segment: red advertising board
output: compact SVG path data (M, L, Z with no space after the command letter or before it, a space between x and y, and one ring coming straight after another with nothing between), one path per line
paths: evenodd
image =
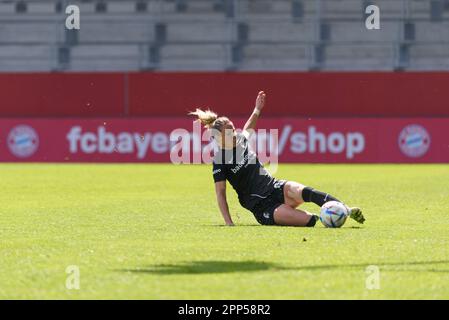
M449 116L449 72L408 72L404 73L386 72L271 72L230 72L226 73L135 73L129 75L129 102L130 114L138 116L180 116L197 106L209 107L220 114L235 116L246 116L247 110L251 110L258 91L263 90L268 93L267 107L264 111L264 116L286 117L290 116L309 117L347 117L360 116L364 117L375 116L398 117Z
M197 106L211 108L220 114L231 116L244 116L254 105L255 96L260 89L268 92L267 107L264 111L264 116L273 117L371 117L375 116L390 117L424 117L449 116L449 72L285 72L192 72L188 73L168 72L136 72L134 73L46 73L0 74L0 86L3 92L0 107L0 117L116 117L127 116L150 117L181 117Z
M124 75L116 73L51 73L23 74L19 73L11 74L0 73L0 86L2 90L2 97L0 107L0 117L57 117L78 116L82 117L105 116L120 116L124 115L125 94L124 89Z
M18 118L0 120L0 162L167 162L173 161L170 151L180 146L188 145L188 149L179 149L190 154L190 160L201 159L201 149L211 144L208 140L194 134L192 139L189 133L194 131L193 121L188 118L151 118L129 119L118 118L100 119L39 119ZM256 145L260 147L269 144L269 140L262 137L277 134L278 141L276 149L279 155L279 162L334 163L449 163L449 118L409 118L405 119L387 118L380 119L372 118L309 119L297 118L270 118L260 120L258 128L267 130L258 132L259 140ZM175 134L179 129L186 134L182 143L179 136ZM236 126L241 126L245 119L233 119Z

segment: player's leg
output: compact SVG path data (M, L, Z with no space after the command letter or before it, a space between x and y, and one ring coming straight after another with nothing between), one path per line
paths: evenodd
M304 201L302 197L302 191L305 187L305 186L299 183L291 181L287 181L284 186L283 190L284 196L284 203L293 208L295 208L302 204Z
M336 201L341 202L336 198L331 195L312 188L311 187L307 187L299 183L291 181L288 181L284 187L284 193L285 203L294 207L298 206L304 202L312 202L316 204L321 207L325 203L331 201Z
M317 216L311 214L303 210L295 209L288 205L282 204L275 209L273 215L275 224L281 226L290 226L307 227L311 227L315 226L317 220L318 220Z
M299 183L291 181L288 181L284 187L284 193L285 203L293 208L295 208L304 202L312 202L321 207L325 203L331 201L335 201L342 202L333 196L329 194L315 189L310 187L307 187ZM349 212L351 218L360 223L364 223L365 219L360 208L356 207L348 207Z

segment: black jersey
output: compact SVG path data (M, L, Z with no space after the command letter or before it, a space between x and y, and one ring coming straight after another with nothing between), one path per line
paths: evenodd
M232 149L218 149L214 156L213 165L213 176L215 182L228 180L237 193L241 205L245 208L251 211L258 202L266 198L275 190L274 186L277 180L272 177L260 163L255 152L250 149L248 141L244 134L236 134L236 146Z

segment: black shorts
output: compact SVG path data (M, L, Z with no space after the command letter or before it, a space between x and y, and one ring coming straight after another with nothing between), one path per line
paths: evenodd
M262 225L275 225L274 216L274 212L276 208L285 203L284 196L284 187L287 180L279 180L275 182L273 192L266 198L259 201L253 209L252 212L258 222Z

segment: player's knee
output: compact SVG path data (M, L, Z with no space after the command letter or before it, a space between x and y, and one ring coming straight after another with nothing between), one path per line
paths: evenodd
M297 190L301 196L303 190L305 190L303 189L307 187L306 186L298 183L297 186Z
M305 187L305 186L299 183L293 183L291 187L291 193L293 197L292 197L296 202L297 205L299 205L303 203L304 201L302 197L302 192Z

